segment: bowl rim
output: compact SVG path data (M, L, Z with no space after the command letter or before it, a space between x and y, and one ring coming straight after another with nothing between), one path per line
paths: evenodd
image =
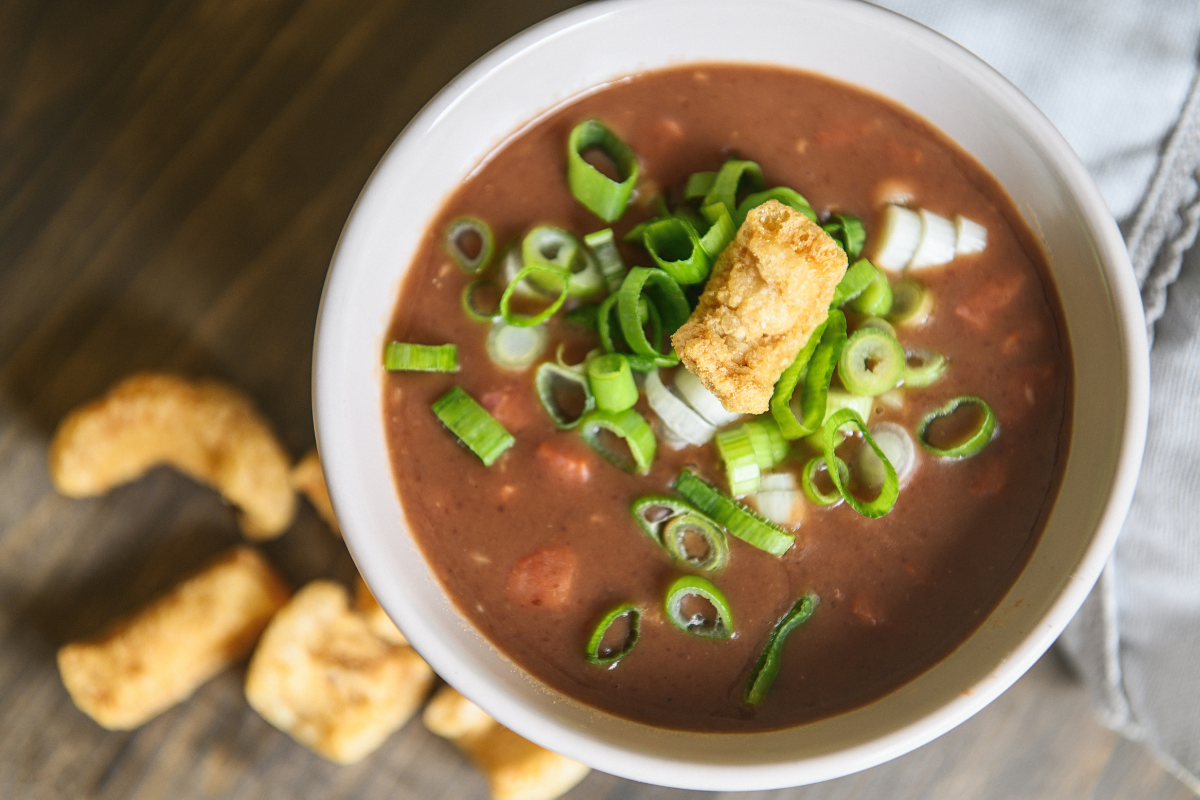
M923 745L975 714L1011 685L1047 650L1083 602L1106 563L1132 499L1145 440L1149 403L1149 356L1140 297L1120 232L1085 167L1048 119L1009 81L968 51L934 31L892 11L852 0L753 0L761 5L855 7L856 13L885 16L905 36L987 89L992 98L1020 121L1059 170L1093 238L1102 270L1113 289L1112 299L1123 350L1126 407L1116 471L1094 535L1070 579L1039 625L973 689L913 724L849 749L795 760L758 764L697 764L676 762L599 740L524 706L517 698L495 693L497 684L479 680L428 632L417 631L414 640L434 669L509 728L530 739L610 773L648 782L694 789L771 789L828 779L876 765ZM451 81L409 122L377 166L354 205L334 254L319 308L313 367L313 400L317 436L335 507L348 508L354 489L343 484L341 474L346 454L337 445L341 428L325 366L338 358L329 328L350 277L356 216L369 200L381 169L407 139L428 133L472 87L532 45L604 16L685 4L683 0L605 0L564 11L524 31L487 53ZM369 585L378 586L382 578L364 537L353 524L345 527L346 542ZM384 607L394 606L387 591L377 592ZM689 5L718 5L717 0L690 1Z

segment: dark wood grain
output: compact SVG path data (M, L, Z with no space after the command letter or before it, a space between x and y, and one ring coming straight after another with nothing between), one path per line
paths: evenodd
M486 785L451 747L412 723L361 764L344 768L322 761L271 727L246 706L241 690L244 666L225 672L188 701L132 733L105 732L75 709L62 687L54 663L54 649L141 605L239 537L232 514L216 495L165 469L94 500L70 500L54 494L46 473L46 441L62 414L135 369L166 368L223 378L246 389L277 427L286 446L297 457L313 443L309 389L312 333L325 272L343 223L368 174L393 138L438 89L478 56L519 30L571 4L564 2L305 0L11 0L0 5L0 798L484 798ZM798 798L1183 798L1190 795L1137 746L1120 740L1091 719L1083 690L1049 656L989 709L933 744L874 770L817 786L759 795ZM263 549L295 586L322 575L351 580L354 569L344 549L305 505L293 530ZM594 774L569 796L641 799L699 796Z

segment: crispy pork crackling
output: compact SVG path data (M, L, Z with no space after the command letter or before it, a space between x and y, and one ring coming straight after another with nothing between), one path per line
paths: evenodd
M847 269L847 256L840 246L813 221L777 201L771 200L750 211L732 243L719 255L698 305L687 322L672 335L672 343L681 360L721 402L728 411L749 414L765 413L777 379L793 360L814 329L826 319L833 292Z

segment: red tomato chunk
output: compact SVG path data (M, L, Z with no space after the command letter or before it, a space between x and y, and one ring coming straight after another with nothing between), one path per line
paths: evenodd
M507 595L510 601L518 604L551 609L560 609L569 604L576 571L577 559L572 550L563 546L553 546L540 549L519 559L510 573L507 584Z

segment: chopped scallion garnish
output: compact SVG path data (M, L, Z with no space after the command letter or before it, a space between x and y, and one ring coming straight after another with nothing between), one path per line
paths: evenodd
M830 310L826 322L815 330L795 362L779 377L770 404L771 412L786 439L796 439L817 431L825 418L827 397L833 374L846 339L846 318L839 310ZM803 375L803 385L798 404L799 416L792 394Z
M727 601L722 592L709 580L699 576L688 575L679 578L668 588L664 601L664 609L669 620L682 631L699 637L715 639L729 639L734 629L733 617Z
M588 363L587 372L596 406L602 411L619 412L632 407L636 402L639 394L627 359L620 353L608 353L594 358Z
M647 357L657 366L672 366L678 362L678 357L671 348L669 338L688 318L690 310L687 300L677 282L661 269L641 267L634 267L629 272L616 296L619 322L626 342L635 354ZM650 306L656 308L661 317L663 332L668 341L663 345L665 352L660 352L657 347L658 343L651 343L647 338L643 329L644 320L639 306L644 293Z
M855 299L849 302L849 307L853 310L863 314L881 317L885 316L890 312L893 301L893 294L886 275L881 270L876 270L873 279Z
M877 496L872 501L862 501L854 496L849 487L849 481L843 479L838 468L827 473L844 500L859 513L869 518L878 518L888 513L893 508L899 493L898 477L892 465L871 436L862 417L853 409L845 408L836 412L826 421L822 430L822 448L826 464L835 463L836 456L834 452L839 435L839 428L848 423L855 425L861 433L867 445L871 447L882 463L885 473L885 478Z
M517 327L506 324L502 321L496 321L488 334L485 345L489 358L497 365L505 369L516 370L524 370L536 361L544 351L548 342L548 334L544 326Z
M849 266L834 292L831 307L838 308L859 296L874 279L879 272L867 259L859 259Z
M761 705L778 674L783 646L788 635L811 617L819 602L818 596L811 593L799 599L775 626L762 653L752 670L743 695L744 702L749 705Z
M901 378L905 367L905 353L899 342L886 331L876 327L860 327L847 341L841 352L838 363L838 374L846 389L856 395L874 397L894 387Z
M949 364L948 359L942 354L924 350L914 350L907 353L902 375L905 386L916 388L923 388L933 384L943 375Z
M777 556L782 555L794 544L794 537L782 528L767 520L743 504L725 495L689 469L685 469L680 474L672 487L699 510L725 528L728 532L751 545Z
M862 222L858 217L846 214L834 213L831 217L831 221L822 227L846 252L849 259L856 259L860 254L865 243L865 230Z
M475 321L484 322L491 322L500 318L499 301L502 293L498 287L489 280L477 280L468 284L464 289L462 295L462 306L467 316Z
M385 370L392 371L454 372L458 370L456 345L451 344L439 345L428 345L399 342L391 342L385 347L384 364Z
M904 326L919 326L926 322L933 310L934 300L932 292L922 283L913 279L907 278L899 281L892 287L893 295L893 304L888 317L894 324Z
M781 186L749 195L738 205L736 217L739 223L744 221L750 210L755 208L770 200L775 200L805 215L813 222L817 222L817 215L807 200L795 190Z
M922 419L917 428L917 438L923 447L932 453L941 457L955 459L967 458L976 455L994 439L998 428L997 418L991 408L981 397L963 395L953 398L941 407L930 412ZM978 418L970 428L955 441L944 446L940 446L930 441L931 427L937 420L949 417L957 412L963 406L974 407L978 412Z
M716 433L716 446L725 466L726 477L730 494L736 497L754 493L758 490L761 474L760 466L748 431L745 425Z
M481 406L458 385L432 404L432 410L444 426L448 429L486 465L490 466L498 457L515 443L514 437Z
M711 187L701 203L703 208L719 201L724 204L732 217L738 222L737 213L738 209L737 196L741 191L759 191L766 187L761 169L757 163L745 160L730 159L726 161L718 172Z
M488 225L480 220L470 217L461 217L449 223L443 235L443 247L455 262L468 274L477 274L483 271L490 261L494 246L493 234Z
M629 654L637 644L640 634L641 608L635 604L625 603L610 610L597 624L586 645L585 657L590 663L603 666L614 664Z
M500 299L499 308L500 314L506 324L519 327L526 327L536 325L545 321L562 307L568 295L568 273L556 265L546 262L535 262L526 264L516 275L506 288ZM558 294L556 299L540 311L532 314L519 313L511 310L512 297L517 293L517 288L526 278L540 286L551 281L556 282Z
M638 178L639 170L636 157L628 145L597 119L589 119L578 124L571 131L568 142L568 181L573 197L606 222L610 223L622 217ZM620 182L609 178L585 160L582 153L593 148L601 150L615 164Z
M585 441L604 458L625 471L644 475L648 472L653 461L657 444L654 434L648 422L631 407L621 412L594 411L585 416L580 426L580 432ZM609 433L623 440L627 446L631 460L604 442L602 431Z
M594 254L599 264L600 271L610 292L617 292L626 274L627 270L618 248L611 228L606 228L584 236L584 243Z
M817 506L833 506L841 503L843 499L841 493L837 490L836 485L828 492L823 492L815 483L818 471L827 471L824 455L818 455L810 459L802 469L801 478L801 488L807 498ZM835 461L843 483L850 481L849 468L841 458L834 456Z
M699 234L691 223L677 216L656 221L645 228L643 235L643 243L655 263L680 285L698 284L708 278L712 260L702 244Z
M588 379L578 371L552 362L543 362L535 372L535 387L541 404L558 428L564 430L576 428L585 416L595 407L596 402L589 385ZM578 393L582 397L581 410L572 416L562 409L559 394L565 390Z

